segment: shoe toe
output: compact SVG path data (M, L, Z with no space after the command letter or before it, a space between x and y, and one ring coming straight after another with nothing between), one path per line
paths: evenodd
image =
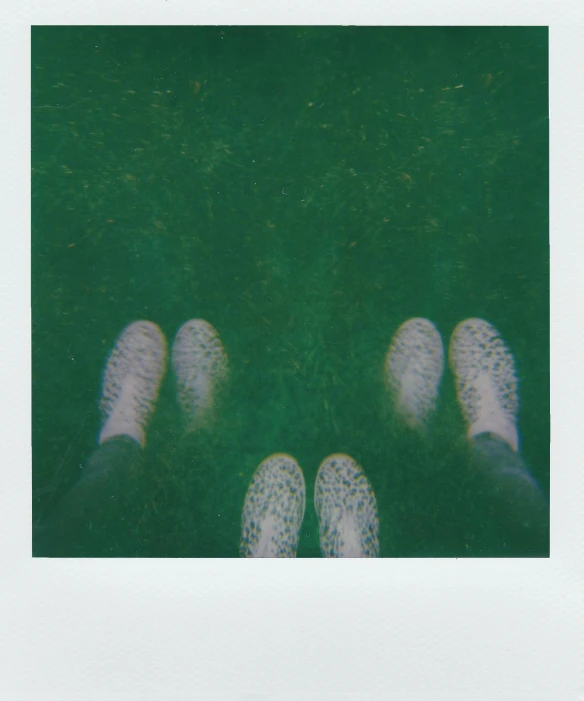
M386 355L385 366L386 384L391 395L395 413L412 428L421 428L425 426L436 407L444 365L444 349L441 334L432 322L423 318L412 318L402 324L396 333Z
M274 454L263 461L254 474L244 502L242 517L242 532L240 544L240 556L245 557L296 557L299 534L305 510L305 483L299 464L290 456L285 454Z

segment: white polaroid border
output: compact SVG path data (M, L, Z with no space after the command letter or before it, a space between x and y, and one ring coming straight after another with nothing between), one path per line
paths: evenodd
M3 333L1 364L3 465L0 480L3 560L0 585L2 617L0 697L7 699L82 700L155 699L222 701L441 699L466 701L584 699L583 598L584 500L580 438L583 408L581 280L584 232L578 214L582 200L582 8L578 1L492 0L486 2L417 0L298 3L251 0L204 3L199 0L96 0L89 2L31 0L5 3L0 48L2 59L2 246L0 288ZM169 24L550 25L551 147L552 554L550 560L390 560L365 561L109 560L44 560L31 558L30 249L30 26L41 24Z

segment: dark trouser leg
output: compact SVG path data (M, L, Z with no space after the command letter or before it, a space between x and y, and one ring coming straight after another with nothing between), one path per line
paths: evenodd
M140 467L142 460L142 450L136 442L125 436L117 436L101 444L88 460L79 479L62 499L55 509L33 535L33 552L34 556L57 557L107 557L140 555L140 543L132 542L133 529L138 513L137 497L140 484Z
M471 518L470 539L474 541L473 550L476 555L499 556L503 555L518 556L549 556L549 505L546 497L521 456L505 442L489 434L483 434L473 440L471 446L471 470L472 474L469 499L478 506Z

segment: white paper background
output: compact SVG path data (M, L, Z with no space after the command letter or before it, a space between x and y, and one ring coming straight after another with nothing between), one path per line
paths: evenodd
M2 148L0 292L1 314L1 438L4 456L0 474L2 556L0 582L0 699L49 701L189 699L216 701L438 699L457 701L584 699L584 505L582 443L584 397L582 373L582 201L583 110L582 91L584 11L578 2L434 0L395 1L243 2L76 0L5 2L0 33L2 107L0 111ZM30 30L31 24L465 24L550 25L552 320L552 557L548 560L459 560L299 561L173 560L72 561L31 559L30 332Z

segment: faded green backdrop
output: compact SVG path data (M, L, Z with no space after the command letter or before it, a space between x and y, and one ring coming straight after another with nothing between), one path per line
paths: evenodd
M466 465L464 431L450 373L446 371L432 433L426 443L402 434L392 423L382 381L383 357L397 327L410 316L426 316L436 323L447 345L453 326L468 316L484 317L498 327L515 354L520 378L522 451L546 493L549 489L548 35L546 28L124 27L37 27L32 30L33 520L43 517L72 483L96 442L100 377L106 354L123 326L140 317L157 322L171 341L182 321L203 316L219 330L232 363L232 392L213 431L198 438L197 460L181 460L179 418L170 374L166 379L148 440L139 512L123 524L135 538L137 554L154 556L237 555L241 505L254 468L272 451L290 452L304 469L308 502L298 555L318 556L318 535L313 506L314 480L319 463L331 452L348 452L362 465L378 495L382 556L482 555L474 542L484 523L481 508L464 489Z

